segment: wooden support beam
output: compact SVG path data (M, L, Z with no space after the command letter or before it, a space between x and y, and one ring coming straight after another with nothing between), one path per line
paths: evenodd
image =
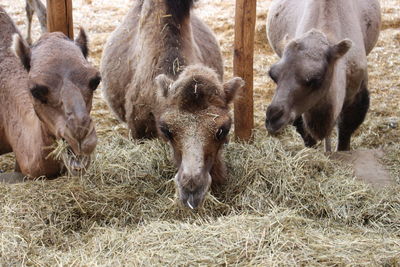
M246 85L243 89L243 93L238 97L234 104L234 113L235 139L239 141L252 141L252 131L254 127L253 102L253 67L254 41L256 14L256 0L236 0L235 23L234 57L233 64L234 75L241 77L245 80Z
M72 4L72 0L47 0L47 21L48 31L51 32L59 31L62 32L70 38L73 39L73 27Z

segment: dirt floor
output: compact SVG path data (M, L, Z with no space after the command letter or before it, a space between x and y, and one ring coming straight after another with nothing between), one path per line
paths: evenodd
M370 155L380 172L387 172L390 180L388 187L375 189L354 179L354 172L350 165L330 158L322 152L322 144L316 149L304 149L301 139L290 126L277 137L268 136L264 127L265 111L274 93L274 85L267 73L270 65L277 60L266 39L265 24L270 1L258 0L254 70L255 124L255 144L249 145L232 143L227 146L225 155L230 169L231 181L223 192L208 196L204 210L194 213L179 209L174 201L174 187L171 178L175 170L170 161L168 147L158 141L150 141L143 144L133 143L125 139L128 135L126 127L115 119L101 96L101 85L95 95L93 114L100 141L94 163L87 175L80 177L65 177L52 181L42 181L11 185L0 185L0 265L26 265L43 266L66 265L74 266L157 265L310 265L316 266L333 265L369 265L400 266L400 34L400 0L382 0L383 24L378 44L368 57L371 106L365 121L353 137L352 150L380 150L379 156ZM130 0L73 0L75 33L81 25L87 30L90 41L90 59L98 68L103 47L109 35L129 10ZM207 22L217 35L223 53L226 79L232 78L234 0L199 0L196 5L196 13ZM23 34L26 34L25 2L21 0L0 0L0 4L12 17ZM14 164L12 155L0 156L0 170L12 171ZM32 31L34 41L40 36L39 22L35 16Z

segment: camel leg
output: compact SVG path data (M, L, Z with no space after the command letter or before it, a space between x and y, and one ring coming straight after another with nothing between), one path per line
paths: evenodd
M157 132L155 119L153 114L147 115L143 115L143 113L139 113L139 114L135 112L135 116L134 119L130 119L128 122L128 127L130 131L130 134L133 139L150 139L155 138L158 136L158 132Z
M302 116L300 116L293 122L293 126L297 127L296 128L296 131L300 134L303 140L306 147L311 147L315 146L317 142L313 137L308 134L304 127Z
M369 93L364 80L361 85L361 89L356 96L354 102L344 108L341 113L339 120L338 128L339 132L338 139L338 146L337 151L343 151L350 150L350 144L351 136L357 128L361 125L365 118L367 112L369 108L369 101L370 103Z
M330 136L328 136L324 138L324 144L325 152L330 152L332 151L331 140Z
M31 34L32 16L33 18L34 11L31 5L30 1L27 0L26 3L25 9L26 11L27 19L28 23L27 28L27 35L26 39L29 45L30 44L32 43Z
M47 13L46 8L43 3L39 0L33 0L34 8L36 12L38 19L39 20L42 32L43 33L47 32Z

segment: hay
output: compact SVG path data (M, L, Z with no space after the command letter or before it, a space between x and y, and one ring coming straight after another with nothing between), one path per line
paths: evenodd
M349 168L341 163L330 160L322 153L311 149L303 149L297 152L289 151L277 140L268 138L265 133L257 133L255 145L230 144L226 148L226 155L231 178L223 190L207 197L204 209L195 212L182 208L175 203L175 187L172 179L175 169L169 159L169 148L159 141L132 142L120 136L112 137L99 145L97 156L87 174L81 177L66 177L51 181L39 181L16 185L0 185L1 218L0 227L2 248L0 255L3 264L23 262L37 265L74 264L78 265L155 264L179 263L183 265L194 264L303 264L354 264L371 263L376 264L395 263L399 260L400 206L399 186L375 192L370 187L355 180Z
M386 148L385 154L385 158L383 159L383 163L390 172L391 176L395 178L397 183L400 184L400 152L399 154L400 148L400 143L398 143Z
M51 152L47 156L46 158L50 158L61 161L63 164L64 168L69 175L76 176L81 175L87 171L87 166L90 165L90 156L80 155L75 154L70 146L66 141L62 139L57 139L50 148Z
M381 265L394 266L398 263L398 249L397 240L384 235L374 235L382 242L374 243L364 235L365 229L346 229L351 231L351 236L344 232L339 225L332 225L327 222L331 227L328 231L318 223L297 216L295 212L286 210L275 210L268 216L261 217L249 216L233 216L204 223L200 225L184 223L166 223L154 222L145 227L140 226L136 229L125 228L119 229L93 226L91 230L74 248L55 255L53 250L42 250L43 256L48 265L57 264L94 266L99 264L107 266L158 265L238 265L242 266L255 265L311 265L318 266L335 265L339 262L351 265Z
M400 146L400 128L391 123L400 121L400 82L398 76L400 72L398 21L399 16L397 0L382 0L384 30L376 47L369 57L371 108L366 120L352 140L352 148L377 148L382 146L386 154L383 162L397 182L394 187L376 190L356 180L349 166L329 159L321 152L322 148L306 149L292 127L284 130L276 139L268 136L264 129L265 107L271 100L275 87L267 75L268 68L277 58L265 41L264 21L270 1L260 0L258 6L255 51L255 109L256 133L254 145L230 143L224 151L230 177L229 181L222 190L208 195L203 209L193 212L176 204L175 187L172 178L176 170L171 161L169 148L160 141L132 142L127 139L127 129L114 118L101 96L100 89L95 93L93 114L99 139L99 144L91 166L85 175L59 178L51 181L38 181L12 185L0 184L0 266L19 265L49 266L60 265L82 266L165 265L308 265L315 266L338 265L361 265L398 266L400 262ZM111 1L93 0L91 6L79 1L74 1L74 25L85 27L89 32L92 62L98 67L105 40L127 11L128 1L122 0ZM232 78L232 67L234 2L203 0L198 2L198 12L217 33L225 60L225 78ZM25 28L24 2L1 0L1 4L13 17L24 34ZM6 171L13 171L13 156L1 156L0 167ZM35 40L40 32L37 20L34 16L33 34Z
M55 141L54 144L50 147L51 151L48 155L47 158L52 158L57 160L61 160L63 158L63 154L67 153L68 151L69 146L67 142L66 141L62 139L59 139Z

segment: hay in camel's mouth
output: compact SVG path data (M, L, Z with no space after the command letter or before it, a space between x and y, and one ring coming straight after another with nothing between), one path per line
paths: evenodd
M81 173L85 173L90 164L90 155L76 155L69 146L68 149L62 155L62 159L64 164L68 171L71 175L78 175Z
M75 176L80 174L84 174L90 165L91 157L90 155L76 155L73 151L71 147L64 139L56 140L53 151L49 155L58 160L62 160L63 163L69 174Z

